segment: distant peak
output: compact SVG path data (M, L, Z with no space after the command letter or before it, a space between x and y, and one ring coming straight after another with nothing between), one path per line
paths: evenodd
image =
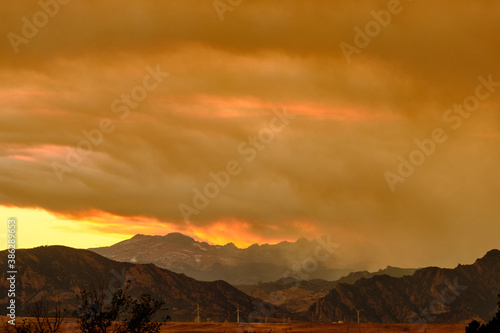
M170 241L177 241L186 242L186 241L190 242L194 242L195 240L192 238L183 234L178 232L173 232L175 233L170 233L164 236L165 238L166 239Z
M476 260L479 261L484 261L495 260L500 257L500 250L496 249L493 249L489 251L481 258Z
M309 241L308 239L303 236L301 237L298 239L297 239L296 243L308 243Z
M233 244L235 243L229 242L231 243L226 243L228 244L224 245L224 247L237 249L237 247Z
M147 235L141 234L137 234L133 236L132 239L142 238L146 236Z
M186 236L179 232L172 232L174 233L169 233L163 237L169 237L182 236Z
M500 250L496 249L493 249L491 250L486 253L486 256L491 255L496 255L494 256L500 255Z
M395 269L395 267L388 265L384 268L383 269L379 269L379 272L383 271L392 270L390 269Z

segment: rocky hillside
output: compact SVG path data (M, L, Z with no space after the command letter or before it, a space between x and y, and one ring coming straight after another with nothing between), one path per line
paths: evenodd
M281 279L277 281L266 283L260 283L256 285L237 285L236 287L251 296L266 300L276 305L281 306L292 312L301 312L305 311L314 303L318 300L323 297L339 283L345 283L352 284L362 278L369 278L378 275L387 275L395 277L401 277L407 275L412 275L417 269L408 269L388 266L384 269L381 269L376 272L360 271L351 273L335 281L328 281L320 279L304 280L299 280L291 278L287 279ZM283 297L277 298L271 296L279 291Z
M342 320L355 323L357 314L356 310L360 310L360 322L429 323L467 323L475 319L485 321L491 318L496 312L496 297L500 290L500 250L493 250L471 265L460 265L453 269L444 269L433 267L419 269L412 275L399 278L382 275L359 280L353 284L340 283L323 298L316 302L306 313L307 318L314 321L327 322Z
M78 304L74 296L82 289L91 286L101 286L111 295L118 288L123 287L127 280L132 280L130 293L137 296L143 293L150 293L154 298L164 300L173 320L182 321L191 321L195 318L194 312L198 302L202 309L201 316L202 320L236 321L236 305L239 304L242 318L247 319L249 314L255 311L259 312L258 308L269 308L268 304L247 295L224 281L202 282L158 267L152 264L137 264L118 262L103 257L91 251L59 246L50 246L16 251L16 268L18 272L16 283L16 295L17 315L28 315L34 303L43 299L54 302L56 298L60 299L65 309L74 310ZM0 307L6 308L8 287L5 269L1 275L0 292L4 297L0 302ZM7 253L3 250L0 254L0 263L6 268ZM282 317L283 312L276 307L270 316Z

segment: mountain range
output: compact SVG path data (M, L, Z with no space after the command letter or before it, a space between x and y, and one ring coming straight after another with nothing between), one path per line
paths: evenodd
M271 301L273 293L280 292L283 297L277 302L272 303L278 306L281 306L293 312L301 312L305 311L314 303L319 299L323 297L339 283L343 283L352 284L363 278L367 279L377 275L388 275L394 277L400 277L414 274L416 269L407 269L388 266L384 269L381 269L376 272L360 271L351 273L335 281L328 281L320 279L304 280L298 280L294 278L282 279L277 281L265 283L260 283L256 285L236 285L236 287L251 296Z
M169 310L168 314L176 321L193 321L198 303L201 309L201 320L236 321L236 312L238 305L241 312L241 317L247 319L249 314L262 312L262 308L274 310L264 313L270 317L287 315L282 310L258 299L251 297L223 281L203 282L158 267L152 264L135 264L114 261L103 257L91 251L60 246L37 247L39 248L16 250L16 265L17 273L15 294L17 316L29 315L36 301L43 301L52 304L59 299L63 308L71 312L77 308L78 304L75 297L83 289L106 287L110 298L113 292L131 280L129 292L133 296L138 296L143 293L150 293L154 298L164 300ZM5 309L7 305L7 292L9 287L6 270L1 273L0 294L6 296L0 302L0 306ZM1 251L0 262L6 268L7 251Z
M361 322L406 323L467 323L473 320L486 321L493 317L496 311L497 296L500 292L500 250L491 250L487 254L470 265L459 265L453 269L446 269L435 267L431 267L419 269L412 275L398 278L385 275L377 275L367 279L363 278L353 284L339 283L326 295L311 306L304 316L310 321L326 322L339 321L356 322L358 309Z
M205 242L199 242L192 238L179 233L172 233L165 236L151 236L138 234L131 238L107 247L94 248L88 249L110 259L134 263L151 263L178 273L183 273L198 280L205 281L224 280L234 285L253 284L260 282L271 282L282 278L285 273L292 267L300 267L304 262L316 256L321 249L321 260L316 261L318 265L314 271L303 275L302 279L314 279L335 280L350 273L354 269L338 268L339 258L335 254L333 249L334 245L327 236L310 241L302 237L295 242L284 241L277 244L255 244L243 249L237 248L232 242L225 245L211 245Z
M497 296L500 292L500 250L492 250L471 265L459 265L453 269L433 267L417 269L403 269L389 266L376 272L363 271L351 273L332 281L317 279L302 280L287 274L279 280L235 287L224 281L202 281L150 264L125 262L108 259L92 251L61 246L46 246L16 251L16 315L28 315L36 302L43 300L54 303L58 299L64 308L72 312L78 305L75 297L84 288L104 286L111 296L114 290L130 283L129 293L134 296L147 293L166 302L168 313L174 321L194 321L196 307L200 305L202 321L236 321L236 310L239 306L243 320L248 320L250 314L277 319L288 317L293 319L317 322L330 322L335 321L356 322L358 313L360 322L403 323L468 323L473 320L488 321L496 312ZM170 235L181 239L170 244L177 244L177 251L189 258L198 255L193 249L206 245L179 234ZM207 244L207 248L199 250L211 254L213 262L203 266L203 260L194 261L199 269L221 265L216 250L233 252L235 248ZM120 247L131 252L146 241L162 245L165 237L135 236L136 242L123 241ZM6 296L9 288L6 271L1 273L0 293L5 296L0 302L0 306L6 306L8 301ZM253 251L264 251L278 255L282 248L270 246L255 246ZM246 252L234 251L239 254L236 265L242 265L251 255ZM304 249L314 250L318 242L299 240ZM0 262L6 267L7 251L1 251ZM260 258L270 265L276 265L276 259ZM279 244L296 251L294 243ZM174 259L170 261L178 264L182 259ZM308 275L313 277L312 270L307 270ZM182 251L181 242L186 250Z

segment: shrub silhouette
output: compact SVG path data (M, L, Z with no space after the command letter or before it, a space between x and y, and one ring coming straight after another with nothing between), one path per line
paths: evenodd
M126 295L126 290L119 289L114 292L111 301L107 301L107 293L101 289L92 288L88 290L82 290L78 298L80 305L74 312L80 330L84 333L105 333L109 332L118 333L158 333L160 328L161 323L152 322L153 316L160 310L164 303L163 301L153 300L150 295L144 294L137 299L131 297Z
M498 310L495 316L486 324L481 325L479 322L475 320L470 323L469 324L467 328L466 326L466 333L500 333L500 301L499 299L498 306ZM500 294L498 296L500 299Z
M15 325L7 324L2 320L2 322L5 332L10 333L60 333L64 331L62 326L66 312L62 307L59 300L56 300L53 305L43 297L42 300L36 302L30 313L31 318L25 318L20 321L18 320Z
M130 316L125 321L121 323L119 327L116 331L118 333L158 333L160 330L161 323L157 322L152 322L152 317L160 310L164 303L163 301L157 301L152 299L150 295L144 293L138 300L129 300L130 312Z

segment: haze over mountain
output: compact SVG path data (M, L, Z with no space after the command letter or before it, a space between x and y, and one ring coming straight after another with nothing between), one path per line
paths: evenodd
M131 238L108 247L94 248L88 249L111 259L135 263L151 263L178 273L183 273L198 280L209 281L222 279L234 285L249 284L275 281L282 278L286 274L293 276L295 270L301 270L300 276L295 274L298 279L316 279L335 280L357 269L349 267L339 267L341 260L335 253L336 244L332 243L330 238L325 236L310 241L304 238L300 238L295 242L284 241L277 244L252 245L248 248L240 249L231 243L224 245L211 245L205 242L200 242L179 233L172 233L165 236L150 236L138 234ZM308 264L318 265L314 270L305 272L302 267Z
M282 279L272 282L264 283L260 283L256 285L237 285L236 287L251 296L267 300L275 305L283 307L292 312L300 312L305 311L314 303L323 297L339 283L353 284L360 279L367 278L378 275L388 275L394 277L401 277L407 275L412 275L417 270L411 268L407 269L388 266L387 268L381 269L376 272L360 271L351 273L334 281L328 281L320 279L304 280L299 280L292 278ZM276 301L273 295L278 292L283 296Z
M94 284L102 284L110 291L109 296L117 289L124 286L127 280L131 280L130 294L137 296L143 293L150 293L153 298L164 300L169 309L168 313L175 321L193 321L195 316L194 312L198 302L203 311L200 316L204 322L209 318L220 321L236 321L235 311L238 304L242 312L241 318L247 320L249 314L253 312L260 313L261 308L271 308L268 304L247 295L223 281L207 282L200 282L184 275L175 273L151 264L135 264L114 261L103 257L91 251L60 246L50 246L16 251L16 267L18 272L16 283L16 316L28 315L34 303L43 299L52 302L59 298L64 309L72 311L78 306L75 297L82 289ZM1 273L0 294L5 296L1 299L0 304L4 309L7 304L7 293L8 287L7 274L5 270ZM7 253L3 250L0 254L0 264L6 267ZM275 307L269 316L282 316L284 312Z
M385 275L375 276L368 279L363 278L352 284L340 283L324 297L311 306L306 315L309 320L327 322L342 320L349 322L355 322L356 310L360 310L360 322L443 323L467 323L473 320L487 321L496 313L497 296L500 292L500 250L491 250L487 254L470 265L459 265L453 269L445 269L434 267L430 267L417 270L413 275L396 278Z
M271 308L265 315L269 317L281 318L285 316L297 319L325 322L342 320L348 322L355 322L356 310L360 310L360 322L447 323L467 323L475 319L485 321L492 317L496 311L496 296L500 291L500 250L492 250L471 265L459 265L453 269L430 267L416 270L412 276L413 269L401 269L390 267L373 273L357 272L345 276L337 281L327 281L316 279L301 281L292 278L251 286L240 286L248 295L223 281L201 282L156 266L152 264L144 264L119 262L105 258L91 251L57 246L17 250L16 266L19 273L16 288L17 315L26 315L35 302L45 299L51 302L60 299L64 308L69 310L76 309L75 295L81 290L97 282L103 283L111 292L124 285L127 280L132 280L130 293L136 296L145 292L165 301L173 320L193 321L197 302L203 310L201 320L235 321L234 312L237 303L245 316ZM6 271L1 276L0 293L7 295L8 283ZM316 301L306 312L307 305L322 293L327 295ZM2 251L0 264L6 265L6 251ZM7 298L0 300L0 306L6 306ZM267 298L274 301L274 306L266 302ZM402 276L392 277L384 273Z

